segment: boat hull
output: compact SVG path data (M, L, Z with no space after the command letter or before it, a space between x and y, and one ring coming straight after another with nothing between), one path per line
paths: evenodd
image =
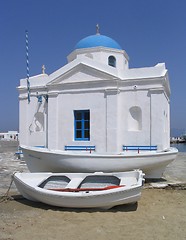
M143 178L144 174L139 170L131 172L123 173L117 173L123 175L125 180L127 184L114 189L101 191L95 191L71 192L61 192L45 189L39 187L39 183L51 176L55 174L51 173L15 173L13 177L14 182L17 188L22 195L24 197L29 200L38 202L42 202L49 205L61 207L76 208L99 208L108 209L118 205L133 203L137 202L140 198L144 179ZM89 175L88 173L84 174L80 173L76 175L75 180L79 178L78 175L82 177L82 181L85 176ZM103 173L94 173L97 174L105 174ZM67 176L71 176L70 174L64 175ZM116 174L112 173L112 175L118 175Z
M55 150L51 150L44 148L21 146L26 163L30 172L83 172L95 172L99 171L106 172L114 172L129 171L135 169L141 169L145 174L146 178L161 178L164 171L167 165L173 161L177 157L178 150L174 148L167 149L166 151L153 151L137 153L131 152L125 152L118 154L101 154L85 152L75 152Z

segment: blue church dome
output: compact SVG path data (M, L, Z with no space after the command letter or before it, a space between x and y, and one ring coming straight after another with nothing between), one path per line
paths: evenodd
M75 47L75 49L79 49L95 47L104 47L117 49L122 50L121 46L114 40L111 38L103 35L97 34L96 35L92 35L84 38L77 43Z

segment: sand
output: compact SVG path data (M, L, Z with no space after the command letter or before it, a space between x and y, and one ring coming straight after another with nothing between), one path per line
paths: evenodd
M138 204L118 206L107 211L96 209L92 210L88 209L69 209L53 207L40 203L35 203L22 198L19 194L14 185L12 185L10 195L14 199L6 202L4 202L2 197L10 185L12 173L17 170L22 171L28 171L26 165L22 162L16 159L14 155L17 147L14 143L0 143L0 240L34 240L42 239L47 240L53 239L72 240L89 240L93 239L100 240L132 240L136 239L141 240L186 240L186 190L171 189L147 189L148 183L142 191L142 196ZM165 172L165 176L170 182L177 183L186 183L186 153L181 153L174 162L169 165ZM181 188L186 189L186 187Z
M182 240L186 240L186 190L144 189L143 189L141 198L138 204L118 206L106 211L97 209L92 210L88 209L69 209L53 207L44 204L32 202L24 199L19 195L10 194L16 199L9 201L0 203L0 240L10 239L20 240L27 239L27 240L34 239L69 239L84 240L93 239L102 240L125 239L162 240L167 239L171 240L175 239Z

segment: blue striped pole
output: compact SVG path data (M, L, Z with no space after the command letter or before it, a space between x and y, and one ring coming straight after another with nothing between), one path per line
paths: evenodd
M27 87L28 99L28 103L30 103L30 88L29 73L29 56L28 52L29 54L28 49L29 51L28 46L28 31L25 32L26 38L26 58L27 72Z

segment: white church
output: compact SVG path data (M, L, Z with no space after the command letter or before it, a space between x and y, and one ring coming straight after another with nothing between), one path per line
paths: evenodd
M100 34L97 28L97 33L84 38L77 43L73 51L67 57L68 63L49 75L46 74L43 67L42 74L34 76L29 78L30 86L30 102L28 102L28 96L27 79L21 79L18 89L19 93L19 132L20 145L35 146L41 146L56 150L64 150L68 146L75 147L82 146L95 146L94 150L98 153L108 152L109 153L117 153L123 151L124 146L156 146L159 151L170 147L170 89L168 73L164 63L159 63L152 67L136 68L129 68L129 58L126 52L116 41L109 37Z

